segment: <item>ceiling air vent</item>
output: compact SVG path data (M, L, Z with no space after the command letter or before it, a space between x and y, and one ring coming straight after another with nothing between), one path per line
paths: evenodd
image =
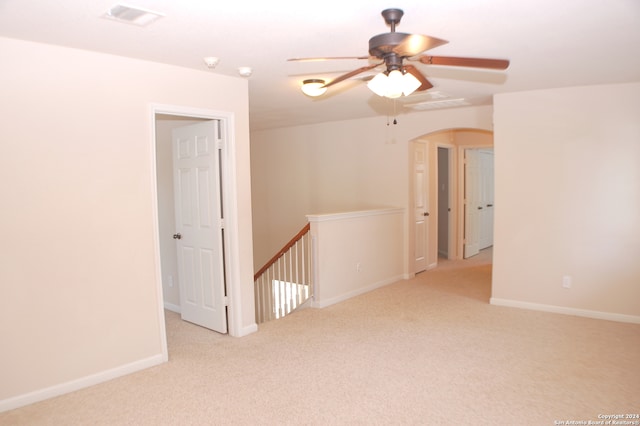
M447 108L469 105L471 104L464 99L460 98L461 99L456 99L440 100L424 102L409 104L404 104L405 107L417 110L425 110Z
M145 9L137 8L125 5L119 4L108 10L102 17L125 23L141 26L146 26L164 16L163 14Z

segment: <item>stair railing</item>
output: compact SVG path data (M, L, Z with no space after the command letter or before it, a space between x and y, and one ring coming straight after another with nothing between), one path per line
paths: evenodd
M284 317L292 312L313 296L312 267L312 243L310 233L310 224L308 223L293 238L254 275L255 313L257 324L270 320Z

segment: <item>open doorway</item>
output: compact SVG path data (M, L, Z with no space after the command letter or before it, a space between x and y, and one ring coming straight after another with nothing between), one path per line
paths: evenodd
M178 269L176 242L173 238L176 220L175 213L175 200L173 176L172 141L172 133L174 129L207 121L210 119L194 117L165 114L155 114L156 142L156 166L157 194L160 254L163 292L163 304L166 309L181 314Z
M153 212L155 238L154 245L157 282L157 302L159 319L162 329L163 356L168 357L165 324L165 308L172 310L179 310L180 302L179 292L174 278L173 286L169 285L171 281L169 277L176 269L164 269L167 263L162 260L167 251L161 250L160 237L173 240L173 228L171 220L166 220L166 215L162 214L173 210L172 197L163 197L162 191L167 188L171 188L172 173L160 175L160 167L156 143L160 128L164 123L169 130L173 126L163 120L174 120L176 127L191 122L218 121L223 133L228 136L224 139L220 160L225 166L219 168L223 185L221 192L221 201L224 211L224 240L223 247L225 259L224 274L227 294L224 300L227 318L228 332L231 336L242 336L256 331L257 327L254 323L243 327L242 310L243 305L241 279L242 273L239 247L240 237L237 224L239 215L237 208L238 204L238 194L236 160L236 143L234 133L234 117L232 113L196 108L155 104L150 107L153 143L151 158L154 169L154 185L156 189ZM162 228L159 221L163 215Z
M452 174L453 170L453 149L449 146L437 146L437 204L438 208L437 215L437 247L439 259L451 259L455 258L455 240L451 241L454 234L454 228L455 222L452 217L452 203L454 200L452 184L453 178Z
M227 165L223 162L226 136L221 120L163 114L156 114L156 167L158 202L159 237L165 308L179 312L182 319L223 334L227 333L224 217L224 171Z
M494 189L494 163L493 148L464 148L464 155L464 244L464 259L477 255L483 250L493 246Z
M465 214L465 181L469 179L466 175L465 164L465 149L480 148L491 150L493 146L493 133L487 130L461 128L444 130L427 134L412 140L410 152L411 169L410 186L411 212L415 211L415 220L410 223L409 253L413 260L414 273L429 269L435 268L440 260L459 260L464 259L466 221ZM490 234L492 241L493 229L482 229ZM420 159L425 164L424 168L416 159ZM423 215L424 223L419 220Z

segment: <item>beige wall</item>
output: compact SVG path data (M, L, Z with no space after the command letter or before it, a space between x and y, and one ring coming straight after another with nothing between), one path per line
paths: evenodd
M453 132L453 142L456 146L463 147L488 147L493 146L493 133L474 129L458 129Z
M476 107L425 112L399 116L397 125L386 126L386 117L373 118L252 132L251 139L252 163L252 199L254 224L254 260L256 270L305 225L306 215L368 209L383 206L408 208L409 180L409 145L411 140L438 130L462 127L492 130L492 107ZM405 220L403 240L408 241L408 221ZM409 263L406 259L404 274L408 273ZM408 248L404 247L404 258L408 259Z
M536 91L498 95L495 100L495 196L496 200L494 266L492 302L551 310L562 306L565 312L592 315L599 312L613 314L604 317L640 321L640 219L640 83ZM561 286L564 274L573 277L572 288L566 289Z
M560 306L560 312L586 314L604 312L606 318L627 320L640 314L634 300L640 300L640 270L634 256L639 253L640 167L638 84L563 89L500 95L496 100L494 117L491 108L470 108L436 111L402 116L397 127L387 128L384 118L357 120L252 133L252 171L256 264L266 260L305 224L305 214L350 210L378 204L408 208L408 141L438 130L464 127L489 130L495 121L495 170L496 208L494 241L495 265L492 302L537 309ZM455 145L486 145L474 130L467 135L462 132L457 135ZM573 277L573 288L566 290L561 285L564 274ZM405 224L405 242L408 234L408 220Z
M314 296L312 306L323 307L342 301L354 296L397 281L403 277L403 232L404 210L398 208L392 209L383 209L308 216L311 226L310 233L313 239L316 267L317 272L314 278Z
M0 169L2 174L0 222L2 226L0 282L0 334L3 343L0 358L0 409L48 395L163 361L163 336L155 248L152 128L151 103L224 111L234 114L238 197L239 261L243 271L241 296L248 309L240 314L244 327L253 324L251 216L249 166L248 91L246 80L113 56L0 38L0 115L2 122Z

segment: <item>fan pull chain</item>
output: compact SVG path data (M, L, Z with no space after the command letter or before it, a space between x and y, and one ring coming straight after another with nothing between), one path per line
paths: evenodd
M393 101L393 113L394 117L393 124L396 125L397 125L397 113L396 109L397 105L395 98Z
M397 100L393 99L393 122L394 125L397 125L397 118L396 105L396 101ZM390 116L391 115L387 114L387 121L386 125L389 126L390 126Z

